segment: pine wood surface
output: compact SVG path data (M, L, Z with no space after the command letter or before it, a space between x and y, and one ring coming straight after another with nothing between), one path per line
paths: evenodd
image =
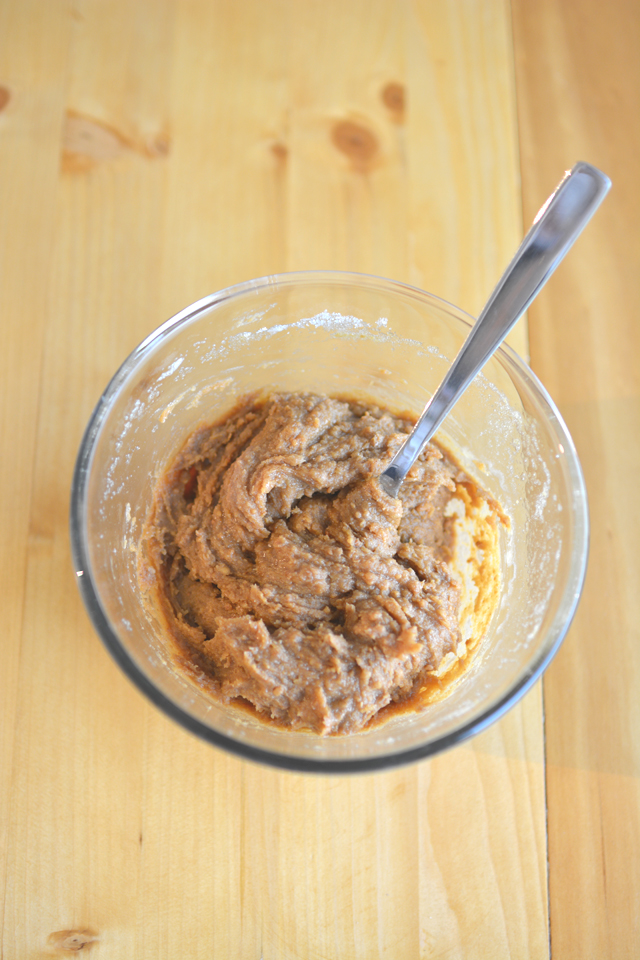
M609 197L565 264L530 310L531 364L555 398L577 445L590 497L591 531L590 561L584 594L572 629L544 681L547 782L551 944L553 956L565 958L632 958L640 954L640 607L639 518L637 501L640 449L640 7L626 0L604 6L592 0L542 0L534 5L518 0L513 5L519 125L525 219L534 213L538 196L553 184L558 166L569 167L580 155L609 173L613 184Z
M2 669L0 673L0 920L2 960L72 955L80 947L97 960L412 958L540 958L553 957L627 957L637 950L638 876L637 554L634 550L632 476L637 460L637 277L637 191L629 141L637 140L628 70L637 54L632 31L615 32L633 5L617 0L602 26L592 1L541 3L536 16L520 1L498 0L0 0L0 325ZM196 740L151 707L111 662L88 621L74 581L67 534L70 476L84 426L106 382L130 350L163 320L203 295L251 277L297 268L334 268L376 273L419 285L476 313L518 243L525 220L576 158L598 163L621 184L532 313L531 357L574 430L587 475L594 521L590 578L576 624L545 682L546 756L541 684L489 731L462 747L410 768L358 778L297 776L240 761ZM526 326L522 323L513 344L527 354Z

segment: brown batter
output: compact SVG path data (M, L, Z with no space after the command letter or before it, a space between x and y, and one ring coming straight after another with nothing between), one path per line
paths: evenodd
M376 481L413 423L372 405L306 394L246 398L220 423L200 429L191 437L159 485L142 542L141 582L152 594L180 651L181 663L223 702L249 703L263 718L321 734L351 733L365 726L386 704L402 702L417 694L430 674L442 672L467 651L461 632L462 587L450 564L455 550L455 502L484 518L483 537L495 524L495 507L438 447L430 443L402 485L399 500L387 496ZM476 610L487 609L487 594L496 595L496 564L487 565L487 542L482 542L485 568L470 604Z

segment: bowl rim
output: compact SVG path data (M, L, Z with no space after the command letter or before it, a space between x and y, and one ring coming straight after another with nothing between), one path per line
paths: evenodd
M430 302L469 327L476 321L471 315L442 298L414 286L375 275L346 271L306 270L267 275L227 287L194 302L158 326L131 351L109 381L95 407L84 431L74 469L70 502L70 534L72 558L80 592L91 622L109 653L125 674L152 703L181 726L207 742L242 758L289 771L339 774L368 773L411 764L457 745L481 732L501 717L531 689L556 654L571 624L581 595L587 568L589 537L589 515L585 482L575 446L560 412L535 374L511 347L503 343L496 353L507 369L513 368L527 389L538 397L563 446L570 479L574 541L565 588L550 629L555 626L555 634L503 696L489 705L476 717L447 734L418 746L374 756L325 759L278 752L255 746L221 733L192 716L155 686L126 651L103 608L93 579L86 537L88 483L95 445L113 400L131 373L153 350L155 345L176 328L225 301L273 286L329 282L395 291L423 302ZM557 623L562 610L562 623Z

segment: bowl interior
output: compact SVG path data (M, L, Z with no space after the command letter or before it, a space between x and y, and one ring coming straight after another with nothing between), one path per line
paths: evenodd
M72 535L82 591L101 637L131 677L166 711L199 735L248 756L299 769L369 769L428 755L481 729L498 716L532 684L556 650L571 619L581 589L586 555L586 503L580 469L571 440L548 398L529 370L509 351L500 350L473 383L445 423L440 434L465 467L501 505L512 525L501 532L503 587L500 602L481 649L449 696L418 713L399 715L353 736L325 738L281 730L214 702L172 668L159 625L142 604L137 575L137 546L156 482L187 436L199 425L219 419L241 394L257 390L309 391L369 399L398 412L420 413L467 335L469 318L457 309L420 291L387 281L355 275L306 274L268 278L225 291L197 303L160 328L131 355L109 385L89 425L79 457L72 503Z

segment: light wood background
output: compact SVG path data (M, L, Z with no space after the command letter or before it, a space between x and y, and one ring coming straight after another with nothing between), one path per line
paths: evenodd
M640 954L640 670L638 537L639 415L639 9L632 0L248 0L0 0L0 534L0 764L0 910L3 960L72 955L81 948L94 960L183 960L236 957L251 960L373 960L535 958L618 960ZM532 310L513 338L558 402L578 445L589 489L593 529L586 591L569 636L543 681L506 718L469 744L409 769L352 779L298 776L241 762L192 738L153 709L117 670L95 636L76 591L68 544L68 497L74 459L85 423L110 375L138 341L174 312L220 287L271 272L307 268L337 268L376 273L416 284L477 313L541 201L578 158L600 165L613 179L613 193Z

